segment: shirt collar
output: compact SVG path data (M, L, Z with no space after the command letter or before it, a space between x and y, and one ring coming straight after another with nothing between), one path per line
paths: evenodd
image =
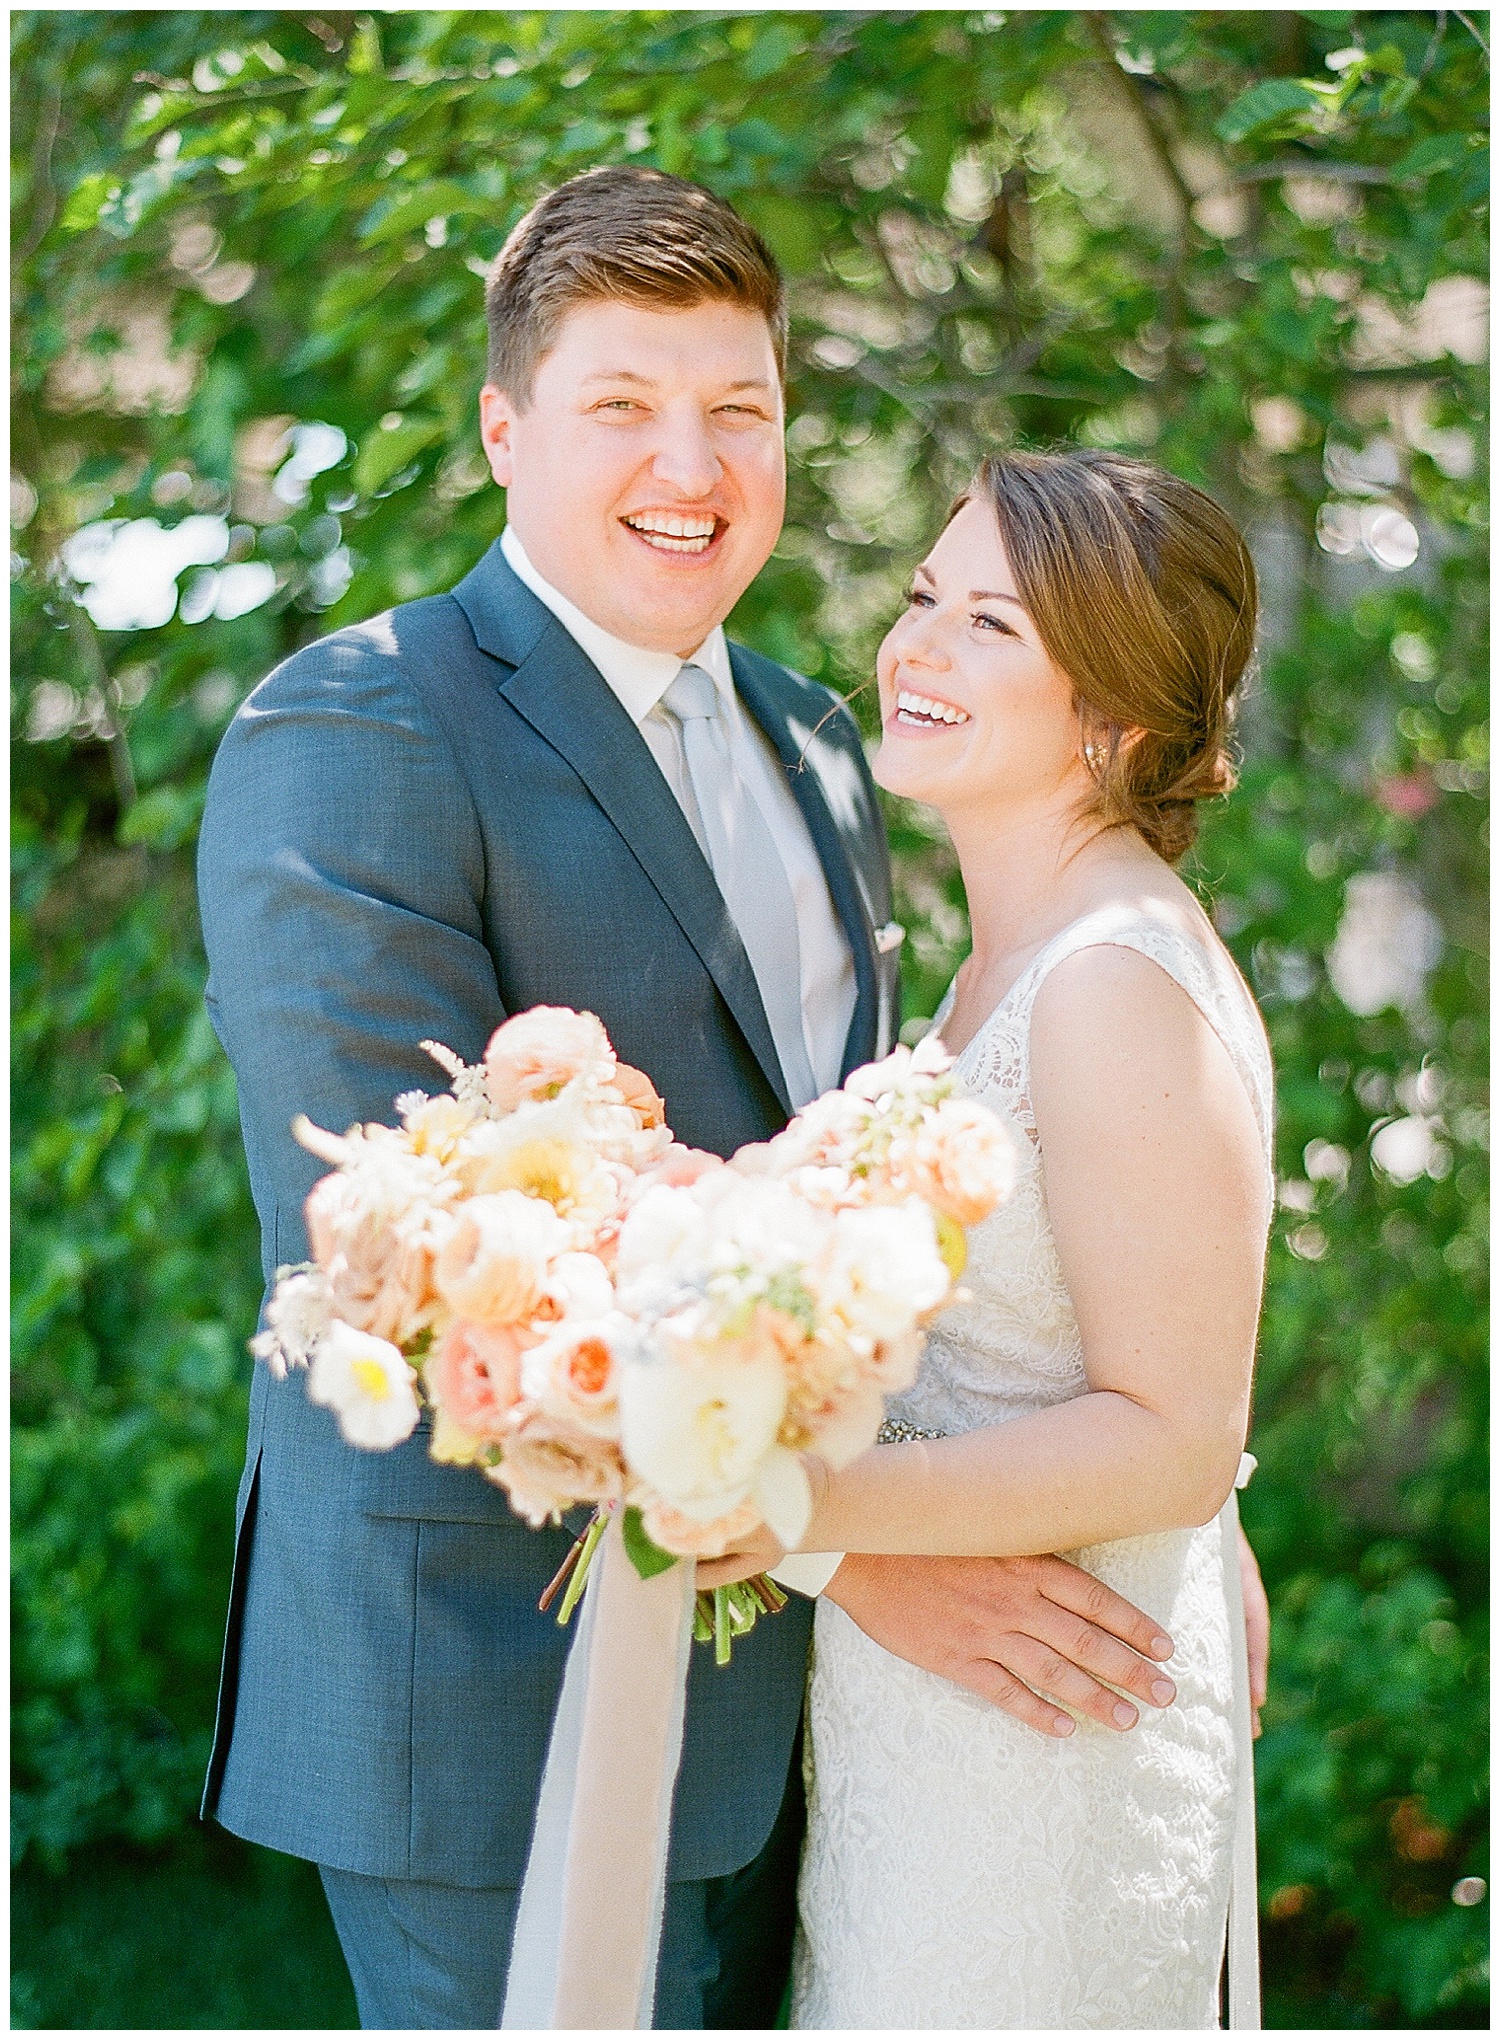
M507 526L500 539L502 553L517 576L553 614L595 666L637 725L657 706L685 663L699 664L713 679L723 701L732 706L735 692L723 628L717 625L688 662L674 655L632 645L603 629L548 582L534 567L513 527Z

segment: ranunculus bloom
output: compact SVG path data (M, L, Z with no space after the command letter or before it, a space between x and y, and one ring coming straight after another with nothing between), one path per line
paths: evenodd
M428 1385L434 1402L453 1426L470 1437L494 1441L503 1434L505 1422L520 1397L521 1359L530 1337L513 1327L494 1328L459 1319L451 1324L426 1364Z
M557 1007L538 1006L507 1021L492 1036L484 1056L487 1094L496 1111L509 1112L524 1101L554 1098L571 1080L586 1074L607 1082L615 1075L615 1056L604 1027L594 1015Z
M510 1324L531 1316L547 1288L549 1260L568 1246L570 1232L549 1203L512 1189L472 1198L458 1208L451 1232L436 1260L434 1277L439 1293L457 1316L490 1325Z
M308 1398L333 1410L344 1437L352 1444L371 1450L388 1450L412 1434L420 1414L414 1370L394 1345L336 1320L318 1344L309 1368Z
M537 1412L517 1424L506 1436L501 1464L485 1469L486 1477L503 1487L514 1510L536 1528L577 1503L617 1501L623 1491L623 1473L617 1448L607 1440L564 1426Z
M620 1355L633 1349L636 1342L635 1326L620 1313L590 1319L566 1319L527 1352L522 1363L522 1389L528 1403L566 1423L575 1424L596 1435L616 1437L619 1429L617 1382Z

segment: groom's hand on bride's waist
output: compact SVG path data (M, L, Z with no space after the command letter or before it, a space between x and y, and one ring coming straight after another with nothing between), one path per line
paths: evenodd
M1154 1708L1171 1704L1176 1688L1160 1664L1174 1648L1155 1622L1092 1575L1054 1556L1013 1558L847 1555L824 1592L873 1640L892 1653L969 1689L1045 1735L1072 1734L1075 1721L1051 1700L1118 1731L1133 1727L1140 1716L1121 1691Z

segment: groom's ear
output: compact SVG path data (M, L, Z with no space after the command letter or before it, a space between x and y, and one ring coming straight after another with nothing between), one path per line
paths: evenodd
M493 479L502 488L510 488L514 473L513 426L518 411L509 395L492 384L485 384L480 393L481 441Z

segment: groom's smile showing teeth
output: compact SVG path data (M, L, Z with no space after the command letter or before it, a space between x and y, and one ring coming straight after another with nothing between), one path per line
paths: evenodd
M709 550L720 530L728 528L714 512L681 512L657 510L645 510L625 514L621 521L648 545L658 552L692 556L704 554Z
M968 713L952 704L906 689L897 689L895 721L902 725L911 728L956 727L966 723L971 719Z

